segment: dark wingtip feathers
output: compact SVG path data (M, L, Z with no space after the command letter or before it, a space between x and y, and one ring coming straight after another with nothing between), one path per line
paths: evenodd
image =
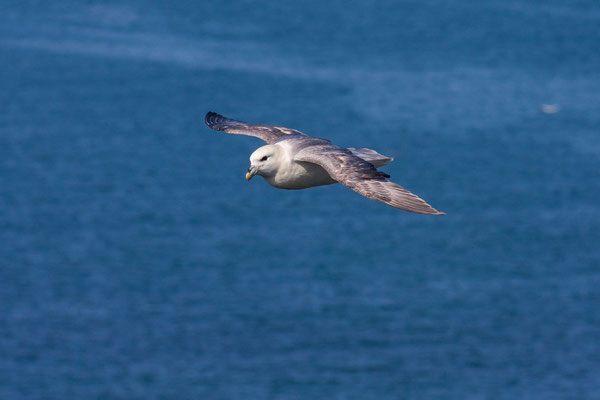
M219 126L227 119L220 114L210 111L206 114L205 118L205 122L211 129L220 130Z

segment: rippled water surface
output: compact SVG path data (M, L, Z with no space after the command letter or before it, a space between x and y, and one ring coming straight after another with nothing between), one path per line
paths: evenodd
M600 8L596 1L446 1L268 2L158 2L5 1L0 8L0 399L600 399L600 51ZM340 185L297 191L276 190L261 179L244 180L249 154L262 143L254 138L229 136L209 130L202 120L209 109L241 120L289 126L347 147L370 147L396 160L384 169L398 182L448 214L443 217L412 215L362 197Z

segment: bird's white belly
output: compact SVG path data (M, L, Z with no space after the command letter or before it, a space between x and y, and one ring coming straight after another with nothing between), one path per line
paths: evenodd
M285 167L287 168L280 168L274 176L265 178L270 185L284 189L302 189L315 186L326 185L336 183L322 167L316 164L307 162L293 162Z

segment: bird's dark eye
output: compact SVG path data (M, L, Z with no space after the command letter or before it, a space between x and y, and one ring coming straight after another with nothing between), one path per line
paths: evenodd
M268 156L264 156L259 160L262 161L266 161L268 158Z

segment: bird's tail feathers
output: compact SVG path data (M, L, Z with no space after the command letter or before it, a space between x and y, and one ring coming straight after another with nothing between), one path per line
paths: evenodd
M365 148L358 149L352 148L348 148L354 155L372 164L377 168L385 165L389 162L393 161L393 158L382 155L371 149Z

